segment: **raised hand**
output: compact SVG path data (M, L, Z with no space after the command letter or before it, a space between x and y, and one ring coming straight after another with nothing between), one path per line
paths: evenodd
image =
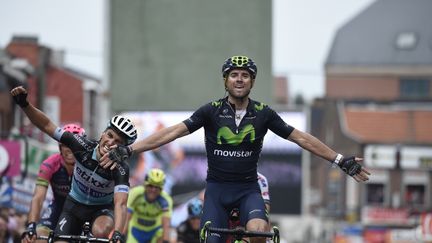
M113 169L115 168L117 163L127 160L132 154L132 148L129 146L119 145L115 145L111 147L109 152L103 155L101 159L100 160L100 165L104 168L108 168L109 166L112 170Z
M15 102L17 104L22 108L24 108L28 106L29 104L27 100L27 91L24 87L20 86L18 86L10 91L11 95L12 95Z
M360 165L359 162L363 161L363 159L352 156L350 157L344 158L339 162L338 166L347 174L351 176L358 182L367 181L369 178L370 172L369 172Z

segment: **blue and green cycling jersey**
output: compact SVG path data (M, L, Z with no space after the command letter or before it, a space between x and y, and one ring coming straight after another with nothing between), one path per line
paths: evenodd
M227 97L204 105L194 112L191 117L183 122L191 133L204 126L205 134L205 143L208 162L208 169L207 180L219 182L248 182L257 180L257 164L262 148L264 137L269 129L279 136L285 139L290 135L294 128L286 123L282 119L275 111L265 104L250 99L246 112L238 127L235 122L235 107L229 103Z
M99 147L97 142L75 134L65 131L58 127L53 137L58 141L70 148L74 155L76 160L72 180L71 188L69 194L74 200L80 203L88 205L102 205L109 204L113 202L114 193L120 192L125 193L129 193L129 168L127 162L119 162L114 170L106 169L99 165L99 161L96 157L96 151Z

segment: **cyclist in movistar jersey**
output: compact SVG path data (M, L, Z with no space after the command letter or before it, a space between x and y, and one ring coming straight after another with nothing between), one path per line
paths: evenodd
M63 144L59 143L59 147L60 153L52 155L42 162L40 166L35 188L28 215L28 222L26 231L24 233L26 237L22 240L26 243L36 241L36 236L48 236L49 232L53 230L56 226L66 198L70 190L72 175L76 159L75 158L71 150ZM42 217L42 218L36 228L36 222L38 222L44 201L46 197L49 185L51 185L53 195L53 199L50 203L47 211ZM65 131L82 136L85 134L85 130L78 125L74 124L67 124L61 128Z
M64 235L76 235L81 233L82 225L87 221L92 222L92 232L95 237L107 238L113 229L111 238L113 242L124 242L123 229L126 222L126 210L129 187L129 168L127 162L121 158L111 158L120 162L110 168L103 168L99 163L100 158L110 150L113 145L129 145L134 142L137 136L136 128L130 120L121 116L114 116L110 121L107 127L100 137L99 141L90 140L85 137L65 131L55 125L43 112L36 108L27 101L27 91L21 86L10 90L15 101L22 109L32 123L42 131L71 149L76 159L70 192L66 200L54 233Z
M150 150L170 142L178 138L194 132L204 126L206 151L208 162L208 169L206 190L203 213L201 220L202 225L207 221L211 221L212 227L227 228L229 212L227 209L235 205L239 205L241 221L247 230L260 231L268 231L267 217L257 181L257 164L262 148L264 137L269 129L279 136L295 143L314 154L336 164L344 171L358 181L368 180L369 172L358 163L363 159L352 156L346 157L337 153L312 135L298 130L284 122L278 114L267 105L249 98L250 92L254 85L257 73L257 68L253 60L245 56L234 56L227 59L222 66L222 75L227 96L223 98L204 105L194 112L190 118L173 126L163 129L130 146L120 146L111 150L109 154L120 156L130 156L134 153ZM206 242L224 242L223 236L218 234L212 234ZM102 159L101 165L108 166L118 161L114 161L106 154ZM251 242L264 242L265 238L252 238Z
M163 189L165 183L166 177L165 173L161 170L156 168L150 170L145 177L144 185L137 186L131 189L127 204L128 206L128 223L127 243L144 243L169 242L170 223L173 205L171 196L166 193Z

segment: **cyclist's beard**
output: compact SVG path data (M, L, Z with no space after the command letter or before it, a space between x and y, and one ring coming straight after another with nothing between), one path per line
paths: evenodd
M228 90L228 93L231 98L238 100L242 102L246 100L247 99L249 95L251 90L249 89L246 93L240 96L240 95L233 94L232 92Z

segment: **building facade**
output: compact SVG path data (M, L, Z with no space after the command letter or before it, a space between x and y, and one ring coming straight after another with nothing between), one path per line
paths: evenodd
M166 1L137 0L125 2L117 0L111 0L109 14L109 58L108 77L111 87L111 106L114 113L121 111L182 110L196 109L202 104L223 97L225 92L221 72L222 63L229 57L235 55L244 55L250 57L258 64L258 74L253 93L254 98L268 104L273 104L272 91L273 84L271 58L272 28L271 21L271 1L249 0L228 1L230 0L212 1L186 0L182 1Z
M430 238L430 233L412 230L421 227L422 217L431 213L432 161L432 67L431 29L428 24L432 19L427 9L432 9L432 2L427 0L407 1L398 0L394 1L376 1L357 16L340 28L336 35L325 64L326 76L326 96L322 99L316 100L312 108L312 132L337 151L343 151L345 155L356 155L364 158L364 165L372 174L369 181L364 184L357 184L351 179L339 175L340 172L331 167L312 160L312 187L320 193L320 198L311 208L312 212L322 211L328 217L360 223L362 228L359 234L365 242L401 242L399 241L384 241L388 235L411 235L411 240ZM340 234L347 236L355 231L348 230ZM374 237L382 240L370 241Z

